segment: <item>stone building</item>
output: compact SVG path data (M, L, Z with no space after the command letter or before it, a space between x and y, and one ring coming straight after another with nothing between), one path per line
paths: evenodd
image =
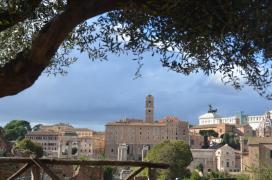
M189 144L191 149L201 149L204 144L204 137L198 134L190 134L190 142Z
M248 124L237 124L239 125L235 125L235 128L234 133L238 135L239 136L254 136L254 131L252 127Z
M59 149L59 135L57 132L49 131L45 131L41 130L43 131L37 131L29 132L25 137L26 139L30 139L30 140L39 144L43 147L43 150L46 156L53 157L58 157Z
M60 124L43 126L37 131L29 132L26 136L26 138L31 140L41 145L42 146L46 156L50 157L69 158L74 157L74 158L82 156L90 157L95 158L104 154L104 133L98 132L94 132L89 129L85 128L75 128L69 124L59 123Z
M218 133L219 137L224 134L227 133L231 133L236 134L239 136L253 136L254 132L251 126L247 124L228 124L223 123L219 124L201 125L197 125L190 128L190 134L195 135L199 135L200 131L203 130L213 130Z
M215 151L217 150L213 149L191 149L192 154L193 158L193 160L189 166L188 168L191 170L193 170L198 166L201 164L203 167L203 173L206 174L208 172L212 171L216 171L217 167L216 160Z
M215 153L217 162L217 170L225 172L230 172L239 171L239 169L236 169L236 164L235 166L236 160L235 150L226 144L225 145L217 149Z
M258 168L264 165L266 167L271 167L272 165L272 137L253 137L248 139L246 142L242 136L241 141L241 171L245 173L249 173L251 177L251 179L256 179L252 173L252 169L254 168Z
M271 119L270 112L267 112L266 116L260 123L258 128L256 132L257 132L257 136L260 137L271 137L272 135L272 121Z
M152 95L148 95L146 98L146 107L145 112L146 122L149 123L153 123L154 117L154 97Z
M149 95L146 98L146 115L145 120L133 119L126 119L106 124L105 154L107 158L112 159L117 159L118 155L118 150L119 146L127 145L127 160L142 160L142 150L145 145L151 147L165 140L183 140L188 142L189 138L188 127L188 123L181 121L177 118L172 116L168 116L163 119L158 121L154 121L154 100L153 96Z
M199 135L200 131L203 130L213 130L218 133L219 137L223 134L233 132L235 131L235 126L230 124L225 124L221 123L221 124L202 125L197 125L190 128L190 133L193 135Z
M253 130L256 130L259 126L262 121L266 118L266 114L260 115L247 115L242 112L236 114L236 115L228 117L223 117L217 114L215 113L217 112L209 112L199 116L199 125L211 125L224 123L236 125L241 124L247 124L251 126ZM272 111L268 111L271 113Z
M200 165L202 165L203 169L203 173L206 174L211 171L217 171L232 172L236 172L240 171L240 153L235 150L229 146L227 145L223 145L225 146L220 146L219 148L213 149L191 149L193 160L191 163L188 168L192 171L194 169Z
M91 130L87 128L74 128L74 131L77 133L78 137L92 137L94 132Z
M104 156L105 152L105 132L94 132L92 138L94 147L93 148L93 156L97 158Z

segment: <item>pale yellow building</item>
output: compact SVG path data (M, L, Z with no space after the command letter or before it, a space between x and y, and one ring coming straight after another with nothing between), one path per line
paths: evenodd
M74 128L75 132L77 133L78 137L92 137L94 132L91 130L87 128Z
M154 121L154 100L153 96L149 95L146 98L146 117L145 121L137 119L126 119L106 124L105 154L107 158L112 159L117 159L118 155L118 147L127 145L127 156L122 155L122 157L127 157L127 160L142 160L142 151L144 146L149 146L149 149L156 144L163 142L165 140L183 140L187 142L189 141L189 137L188 122L181 121L177 118L172 116L168 116L163 119L158 121Z
M43 147L43 150L46 156L52 157L56 157L58 156L59 140L59 135L57 132L49 131L32 131L34 132L29 132L25 137L26 139L30 139L30 140L39 144Z
M45 157L46 156L53 157L68 158L73 157L75 158L83 156L88 157L95 158L104 154L105 142L105 138L104 133L100 132L95 132L87 128L75 128L68 124L62 123L58 123L60 124L42 126L38 131L29 132L26 136L26 138L31 140L39 144L43 147Z

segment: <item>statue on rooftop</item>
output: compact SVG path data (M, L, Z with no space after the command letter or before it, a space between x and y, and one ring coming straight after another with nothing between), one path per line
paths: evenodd
M216 113L217 111L217 110L216 108L215 110L211 104L209 104L209 108L208 113Z

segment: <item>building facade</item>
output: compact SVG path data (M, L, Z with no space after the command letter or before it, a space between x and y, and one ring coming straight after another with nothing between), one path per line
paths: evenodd
M112 159L118 159L118 149L123 149L123 147L127 146L127 156L122 155L122 157L126 157L128 161L129 160L142 160L142 153L143 147L149 146L150 148L155 145L165 140L183 140L188 142L189 138L188 122L181 121L177 118L172 116L168 116L163 119L158 121L154 121L153 117L154 109L154 98L149 94L146 99L146 116L145 120L133 119L126 119L106 124L105 154L107 158Z
M217 170L225 172L232 172L239 171L239 169L236 169L236 159L235 150L226 144L225 145L217 149L215 153L216 157L217 165Z
M50 157L69 158L74 157L72 158L82 157L80 156L95 158L99 156L103 156L104 154L105 140L104 133L91 131L90 129L84 128L75 128L69 124L59 123L60 124L43 126L37 131L30 132L26 135L26 139L30 139L30 140L39 144L43 147L44 155Z
M209 125L225 123L230 124L237 124L235 125L242 124L249 124L253 129L253 130L257 129L262 121L266 118L266 114L260 115L247 115L242 112L239 113L234 116L226 117L222 117L214 112L209 112L199 116L199 125ZM271 113L272 111L268 111Z
M219 137L223 134L233 132L235 131L235 126L230 124L225 124L221 123L221 124L202 125L197 125L190 128L190 133L193 135L199 135L200 131L203 130L213 130L218 133Z
M43 150L46 156L53 157L58 157L59 147L59 134L55 132L49 131L32 131L34 132L29 132L25 137L26 139L30 139L30 140L39 144L43 147Z
M188 168L191 170L193 170L200 165L202 165L203 169L203 173L205 174L212 171L216 171L217 166L216 162L215 149L191 149L192 154L193 158L193 161L191 163Z
M200 125L197 125L190 128L190 134L193 135L199 135L200 131L203 130L213 130L218 133L219 137L224 134L227 133L231 133L236 134L239 136L253 136L254 134L254 132L251 126L247 124L230 124L222 123L220 124Z

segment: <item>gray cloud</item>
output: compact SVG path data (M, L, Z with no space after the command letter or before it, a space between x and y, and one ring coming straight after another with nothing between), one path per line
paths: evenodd
M133 80L136 71L138 66L136 62L131 60L132 58L124 56L120 57L111 56L109 61L102 62L98 61L92 62L88 60L85 56L79 55L80 61L70 67L68 75L54 77L43 74L33 86L17 95L0 99L0 124L4 124L11 119L23 119L28 120L33 123L49 123L66 122L79 127L87 127L100 130L103 130L105 123L122 118L127 117L144 118L144 102L146 94L151 94L155 96L155 118L160 119L167 115L175 115L184 120L188 120L192 123L197 123L199 115L207 111L208 104L212 104L218 108L221 115L233 115L237 112L242 110L249 114L263 114L267 109L271 107L271 102L266 100L258 95L249 88L246 88L241 91L236 91L232 87L226 86L200 74L187 76L181 75L161 67L160 63L156 58L147 56L144 62L144 66L141 71L143 77Z

